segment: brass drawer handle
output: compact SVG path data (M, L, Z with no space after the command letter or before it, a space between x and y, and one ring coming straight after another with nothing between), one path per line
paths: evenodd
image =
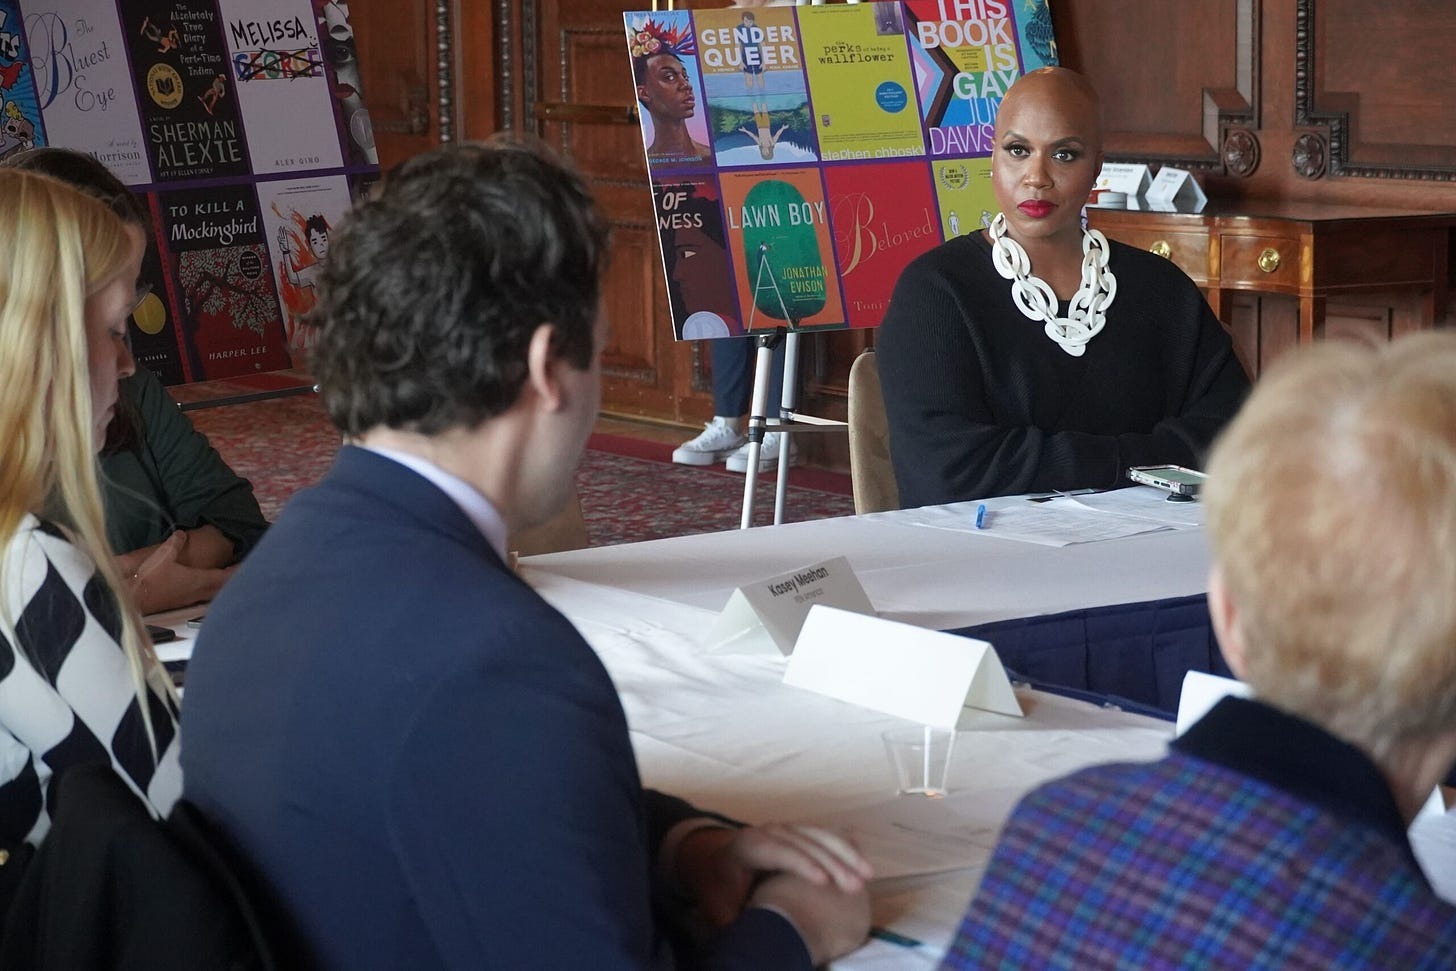
M1257 264L1261 271L1268 273L1272 273L1278 270L1281 262L1281 256L1277 249L1270 247L1265 249L1258 255Z
M1167 259L1171 259L1172 252L1172 248L1166 240L1157 240L1149 247L1149 251L1155 255Z

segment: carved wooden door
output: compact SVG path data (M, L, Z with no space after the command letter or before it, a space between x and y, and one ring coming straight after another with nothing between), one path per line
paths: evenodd
M633 116L635 95L625 50L623 11L652 8L654 0L404 0L397 4L353 4L365 91L374 117L381 163L387 167L442 140L483 137L498 130L535 131L582 169L613 222L615 246L605 293L614 334L605 354L604 410L692 424L709 417L711 394L707 347L700 342L674 343L639 129ZM868 336L858 332L811 336L802 348L803 403L807 412L842 418L848 366ZM677 9L725 7L730 0L677 0Z
M711 412L705 346L676 343L673 339L641 136L634 114L635 94L624 44L623 11L650 8L652 3L599 0L543 0L538 4L523 0L523 108L542 136L584 172L613 223L614 256L605 288L613 334L604 357L604 410L678 421L702 420Z

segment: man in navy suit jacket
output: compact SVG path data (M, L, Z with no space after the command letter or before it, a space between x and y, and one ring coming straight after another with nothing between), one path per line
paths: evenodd
M867 931L866 864L850 846L823 831L783 826L739 829L641 787L620 702L600 661L572 626L506 567L506 535L549 519L564 502L598 409L605 323L599 304L607 225L576 175L538 149L500 143L443 148L408 161L337 232L323 281L314 359L329 414L351 441L321 484L297 496L216 602L188 671L184 794L212 818L252 864L313 960L327 968L646 968L661 964L666 935L654 912L674 899L721 928L714 938L677 949L680 967L807 968L856 947Z

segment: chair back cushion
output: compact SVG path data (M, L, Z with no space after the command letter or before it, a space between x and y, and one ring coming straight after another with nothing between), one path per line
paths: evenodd
M872 348L859 355L851 366L848 393L848 417L852 488L856 514L862 514L899 508L899 497L889 450L889 431L875 353Z

